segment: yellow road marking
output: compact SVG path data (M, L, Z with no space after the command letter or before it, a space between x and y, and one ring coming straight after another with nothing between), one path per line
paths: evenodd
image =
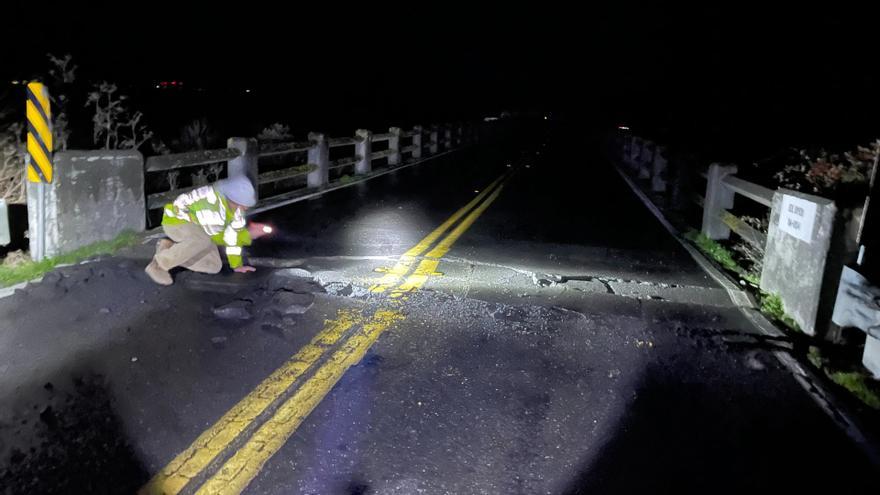
M346 331L362 321L363 317L355 310L339 310L335 319L326 321L323 329L311 341L289 360L275 371L243 399L239 402L156 475L139 493L146 495L174 494L183 489L186 484L206 467L242 433L250 423L318 361L327 347L339 341Z
M221 495L242 493L257 476L267 461L282 447L297 428L333 387L349 367L358 362L383 332L393 324L404 318L399 311L379 309L364 327L363 332L358 332L348 339L340 350L330 359L280 407L273 417L261 426L253 436L197 491L196 495ZM433 274L442 257L460 237L495 200L503 188L500 184L486 200L475 209L427 255L433 258L423 260L416 271L397 291L408 286L410 291L417 290L427 279L426 273Z
M364 325L363 331L355 334L305 383L279 408L272 418L265 422L240 450L224 464L195 494L199 495L240 494L257 475L268 460L284 445L291 435L351 366L357 363L382 333L393 324L404 318L398 311L378 310L370 321Z
M500 184L482 204L471 212L452 232L433 248L419 264L415 271L407 278L405 282L392 292L391 297L398 298L407 293L417 290L425 284L430 276L438 275L437 268L442 257L446 255L451 247L458 239L495 200L504 188L504 184Z
M141 495L170 495L178 493L213 462L274 402L319 361L328 348L337 343L350 328L363 323L363 330L350 337L337 352L307 380L297 390L255 434L200 489L197 493L225 493L220 491L204 491L221 485L240 486L241 490L228 493L240 493L257 474L262 466L284 443L302 421L329 391L349 367L357 362L381 334L395 322L404 318L398 311L379 310L367 321L355 310L341 310L335 320L326 320L324 329L318 334L290 360L272 374L206 431L140 490ZM397 282L407 273L414 259L428 248L456 222L491 192L488 199L473 211L444 239L430 253L446 253L454 242L461 236L497 197L503 187L497 187L508 174L504 174L427 236L401 256L398 266L408 262L404 271L398 269ZM413 275L422 273L430 268L430 264L421 265L426 261L434 262L433 267L428 273L433 274L440 260L423 260ZM269 442L261 439L270 434L274 439L280 431L284 439ZM407 279L411 292L425 283L414 285ZM235 478L243 481L232 483L223 480Z
M476 205L504 179L504 174L492 183L471 201L460 209L418 243L402 255L397 263L374 285L369 289L374 293L382 293L396 285L411 269L416 257L420 255L426 250L442 235L464 215Z

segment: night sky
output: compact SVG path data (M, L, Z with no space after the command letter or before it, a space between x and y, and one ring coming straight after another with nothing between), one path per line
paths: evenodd
M236 8L211 4L181 6L182 2L150 2L131 10L109 2L91 2L88 10L69 2L53 9L42 37L25 36L31 26L23 22L7 26L0 70L4 79L29 77L45 69L45 52L74 54L82 79L118 81L154 112L147 116L155 122L196 118L200 112L219 120L224 104L240 125L258 127L279 119L298 128L324 128L413 123L484 116L506 110L552 112L597 128L622 122L664 141L711 148L722 154L758 155L786 145L849 145L879 136L877 92L880 81L871 11L801 7L782 10L745 6L663 7L620 2L582 7L544 2L514 8L510 2L459 3L369 2L308 7L295 3L244 2ZM216 95L202 106L174 112L154 103L148 91L157 80L177 79ZM25 2L12 2L10 19L28 18Z

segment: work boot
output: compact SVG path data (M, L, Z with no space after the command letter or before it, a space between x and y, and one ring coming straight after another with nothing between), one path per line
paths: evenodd
M145 269L145 271L154 282L158 284L168 286L173 284L173 280L170 274L167 270L163 270L154 259Z
M159 255L158 254L163 251L171 247L174 243L170 239L166 238L162 238L157 242L155 254Z

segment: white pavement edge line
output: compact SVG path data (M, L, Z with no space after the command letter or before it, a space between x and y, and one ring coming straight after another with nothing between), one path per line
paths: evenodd
M823 387L819 377L809 369L804 367L788 352L777 350L772 353L777 359L791 374L813 400L863 452L875 467L880 466L880 450L871 444L854 418L834 395ZM747 293L734 284L697 250L682 238L676 229L650 199L612 159L608 158L609 162L651 213L655 216L669 233L678 241L704 270L724 287L733 302L744 316L763 334L772 337L780 337L785 335L757 309Z
M259 207L249 209L246 215L250 216L281 207L298 202L307 200L331 192L358 184L404 169L436 159L461 150L461 148L443 152L417 161L369 175L360 179L352 180L343 184L338 184L332 187L318 190L313 193Z
M40 282L43 278L41 275L40 277L13 285L11 286L0 288L0 299L8 297L14 294L17 289L22 289L26 288L29 284L34 283Z
M663 214L653 203L647 195L614 163L609 160L618 173L647 208L657 219L674 239L685 249L699 266L726 291L732 303L739 307L754 308L755 304L746 291L730 280L727 275L719 270L695 248L682 238L679 232L668 221Z
M76 263L68 263L56 265L49 271L33 279L18 283L18 284L0 288L0 300L13 295L17 289L25 289L29 284L41 282L46 275L59 268L71 267L70 266L87 264L93 262L106 255L102 255L94 258L90 258Z

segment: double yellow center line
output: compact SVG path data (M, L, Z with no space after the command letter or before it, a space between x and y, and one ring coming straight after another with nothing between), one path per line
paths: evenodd
M160 471L138 492L143 495L175 495L181 493L212 494L240 494L343 375L347 369L358 362L383 332L405 316L397 309L379 309L369 316L358 310L348 309L340 310L311 341L261 383ZM388 292L392 300L403 300L405 294L419 290L436 271L441 259L477 219L498 197L510 173L501 176L413 247L404 253L393 267L371 287L371 292L378 294ZM452 232L437 242L452 227Z

